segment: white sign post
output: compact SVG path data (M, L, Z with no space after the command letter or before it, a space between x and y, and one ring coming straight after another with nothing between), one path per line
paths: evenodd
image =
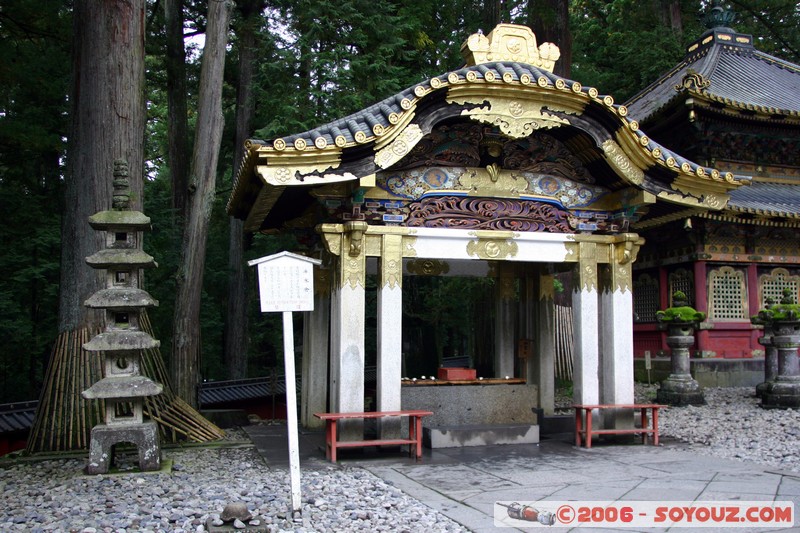
M322 261L287 252L283 252L248 262L248 266L257 266L261 312L283 312L284 353L285 380L291 491L291 510L292 518L299 518L301 514L301 505L296 393L296 384L292 311L312 311L314 306L313 277L313 265L320 265Z

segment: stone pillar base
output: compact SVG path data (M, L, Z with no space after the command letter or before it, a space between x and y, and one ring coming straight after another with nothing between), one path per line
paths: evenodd
M761 406L764 408L800 408L800 381L781 381L779 377L777 381L768 382L763 394Z
M671 376L661 383L661 385L657 392L656 402L674 406L697 405L703 405L706 403L702 389L698 382L692 378L684 379L676 378Z
M153 420L145 423L118 426L98 425L93 428L91 432L89 463L86 468L87 474L103 474L108 472L113 456L113 446L125 442L133 443L138 449L140 471L156 471L161 469L161 456L157 425Z
M771 381L766 381L756 385L755 390L755 394L757 398L761 398L763 399L768 389L772 383Z

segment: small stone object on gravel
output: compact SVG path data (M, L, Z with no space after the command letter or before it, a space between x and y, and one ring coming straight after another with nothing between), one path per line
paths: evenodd
M224 522L228 522L237 520L244 521L250 520L252 516L248 509L246 504L242 502L234 502L226 504L219 518ZM246 492L245 490L240 492Z

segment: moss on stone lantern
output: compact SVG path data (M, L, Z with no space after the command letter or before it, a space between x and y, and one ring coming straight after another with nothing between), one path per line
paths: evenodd
M706 317L705 313L699 312L692 307L688 305L688 299L683 291L675 291L672 296L673 306L663 310L656 311L656 317L659 322L670 323L675 323L680 322L689 324L702 322Z
M675 406L690 405L701 405L705 403L702 387L691 375L690 367L689 349L694 343L693 331L701 321L705 319L705 313L699 312L687 304L688 300L685 294L679 290L673 293L673 306L656 313L657 320L666 325L668 333L666 341L671 350L671 375L661 383L657 393L657 402Z
M795 301L795 290L784 287L780 303L768 306L751 319L751 323L764 325L765 337L768 333L771 337L769 343L777 350L777 376L772 380L767 380L762 388L761 400L761 406L767 408L800 408L800 362L798 358L798 348L800 348L800 306Z
M773 305L768 305L751 318L751 323L760 325L773 324L780 321L789 322L800 321L800 305L794 302L793 290L790 288L784 288L782 292L782 297L780 303Z

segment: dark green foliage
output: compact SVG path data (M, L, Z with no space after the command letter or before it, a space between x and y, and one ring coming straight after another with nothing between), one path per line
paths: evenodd
M493 294L494 278L441 277L412 276L403 278L403 334L407 376L435 375L443 357L471 355L473 363L482 375L491 375L493 371L491 366L493 347L494 303Z
M669 27L659 23L659 17L655 10L656 2L643 2L636 0L579 0L571 4L572 15L573 51L572 77L584 85L597 88L601 94L611 94L617 101L622 102L655 80L681 60L684 55L686 45L702 33L697 2L681 1L684 28L682 33L674 31Z
M0 120L0 209L3 219L0 229L0 335L4 346L0 353L0 403L31 399L37 396L53 340L56 338L60 247L60 208L62 192L61 173L68 125L65 94L69 79L70 14L61 1L25 1L20 0L0 7Z
M740 33L753 34L755 46L762 51L794 63L800 63L800 11L796 0L736 0L729 3L737 15L732 25L733 29Z

